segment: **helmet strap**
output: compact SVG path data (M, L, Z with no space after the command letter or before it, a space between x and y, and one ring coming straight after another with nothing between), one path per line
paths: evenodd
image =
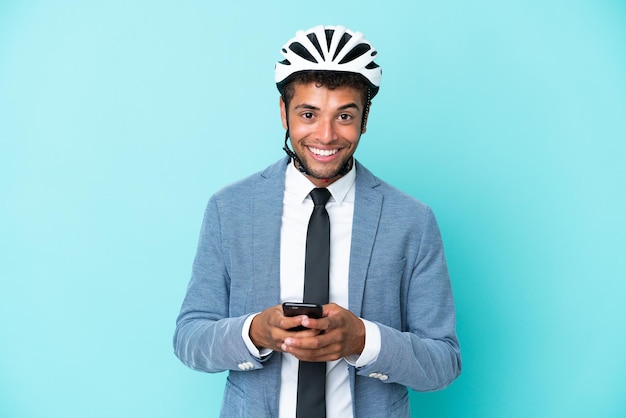
M289 133L289 129L287 129L285 135L285 140L283 149L290 158L294 160L296 166L300 172L307 175L309 174L304 167L300 158L296 155L294 151L290 150L288 145Z
M368 117L371 104L371 90L369 87L367 90L367 96L364 107L361 125L361 134L365 133L365 129Z

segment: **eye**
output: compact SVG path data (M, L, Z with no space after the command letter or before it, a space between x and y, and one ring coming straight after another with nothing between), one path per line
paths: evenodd
M344 121L350 121L353 119L353 115L347 113L343 113L338 116L338 118L339 120Z
M315 115L311 112L305 112L301 114L304 119L312 119L314 116Z

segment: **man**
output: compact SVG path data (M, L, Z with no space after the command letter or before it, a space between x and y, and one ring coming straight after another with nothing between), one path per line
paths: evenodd
M377 51L361 35L339 26L317 27L297 33L281 50L286 59L276 64L275 77L280 94L280 114L286 132L285 147L288 156L263 171L215 193L208 203L190 283L178 320L174 341L176 355L189 367L207 372L229 371L222 406L222 417L409 417L408 387L420 391L438 390L450 384L461 372L459 345L455 329L455 310L439 230L430 208L379 180L352 157L365 130L370 102L379 90L381 69L373 61ZM281 302L303 302L309 289L319 285L304 271L322 266L326 274L326 293L322 318L284 316ZM329 246L308 243L314 213L324 213L330 224ZM322 384L305 369L322 365ZM321 390L321 397L304 407L306 397ZM325 207L315 196L330 193ZM322 249L330 260L308 253Z

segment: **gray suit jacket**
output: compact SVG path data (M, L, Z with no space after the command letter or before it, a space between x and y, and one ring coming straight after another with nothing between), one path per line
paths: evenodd
M349 309L356 315L376 323L381 331L381 351L375 363L359 369L349 367L355 417L409 417L408 387L420 391L436 390L447 386L459 375L461 368L460 351L455 329L455 310L440 234L433 214L427 206L384 183L357 162L354 216L349 271ZM211 197L206 210L191 278L178 320L174 340L175 353L188 367L207 372L229 371L222 407L222 417L277 417L281 354L277 352L262 361L249 354L240 333L246 317L279 303L280 233L285 174L289 159L285 158L266 169L220 191Z

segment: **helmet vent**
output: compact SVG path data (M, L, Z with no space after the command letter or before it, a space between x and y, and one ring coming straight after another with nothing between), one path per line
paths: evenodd
M351 50L349 52L338 64L342 64L353 61L361 56L371 49L371 47L364 43L362 43L356 46Z
M326 29L325 32L326 38L327 50L330 52L332 37L334 33L334 30L332 29Z
M299 42L293 42L289 47L290 50L304 59L314 63L318 63L318 62L308 50Z
M324 56L321 46L317 37L315 33L311 33L307 35L307 36L318 52L320 56Z
M335 51L335 53L333 57L333 61L335 60L337 56L341 51L346 44L352 37L353 36L347 33L344 33L341 38Z

